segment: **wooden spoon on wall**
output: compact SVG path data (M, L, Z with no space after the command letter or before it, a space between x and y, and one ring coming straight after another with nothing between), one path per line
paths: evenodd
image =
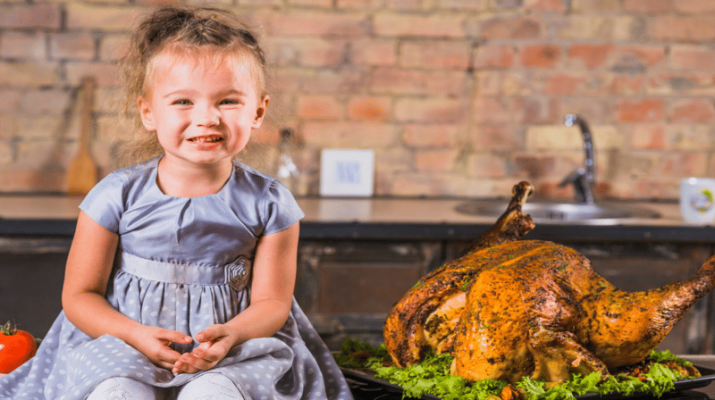
M97 167L90 154L89 142L92 129L92 116L91 116L94 100L94 92L96 88L96 81L94 77L88 76L83 79L82 86L82 102L81 125L80 140L78 152L69 166L67 178L68 184L68 193L75 195L86 195L97 182Z

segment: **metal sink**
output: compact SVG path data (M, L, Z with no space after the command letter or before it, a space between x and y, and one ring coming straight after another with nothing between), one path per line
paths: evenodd
M535 222L564 222L598 224L617 224L630 219L651 219L660 217L659 213L648 209L631 207L621 204L614 204L606 202L593 204L560 202L528 202L523 207L522 212L531 215ZM499 217L506 209L508 201L500 202L490 201L492 202L474 201L460 204L454 209L458 212L470 215L492 217Z

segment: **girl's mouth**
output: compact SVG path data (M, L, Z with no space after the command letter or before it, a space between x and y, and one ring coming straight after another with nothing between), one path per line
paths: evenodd
M216 143L224 140L222 136L216 135L212 135L208 136L201 136L189 138L188 141L199 144L204 143Z

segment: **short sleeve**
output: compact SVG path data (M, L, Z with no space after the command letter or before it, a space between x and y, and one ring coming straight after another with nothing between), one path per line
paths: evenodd
M302 219L305 215L292 194L285 186L276 181L272 181L264 197L265 223L265 227L262 234L266 235L271 234L285 229Z
M117 233L119 229L119 222L124 209L124 180L121 175L115 172L102 179L87 195L79 206L79 208L95 221L110 231Z

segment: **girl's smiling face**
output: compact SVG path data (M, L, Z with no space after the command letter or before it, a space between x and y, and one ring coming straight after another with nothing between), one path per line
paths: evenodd
M253 60L213 53L209 50L192 53L173 51L167 48L152 61L145 96L138 98L138 107L143 124L147 130L156 132L158 140L164 150L167 161L207 165L229 160L246 146L252 130L260 127L270 98L261 93L254 76Z

